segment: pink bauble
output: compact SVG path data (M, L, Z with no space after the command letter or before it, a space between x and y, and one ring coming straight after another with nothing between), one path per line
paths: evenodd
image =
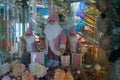
M4 80L12 80L10 76L5 76L1 79Z

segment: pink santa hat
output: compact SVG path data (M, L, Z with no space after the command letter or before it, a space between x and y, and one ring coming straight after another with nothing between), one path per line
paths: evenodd
M32 26L31 22L30 24L29 22L29 26L25 34L26 36L28 34L33 35Z
M76 27L74 25L70 30L70 35L76 35Z
M51 20L53 20L57 22L59 22L59 17L57 13L58 12L55 12L54 8L50 8L50 14L49 12L48 22Z

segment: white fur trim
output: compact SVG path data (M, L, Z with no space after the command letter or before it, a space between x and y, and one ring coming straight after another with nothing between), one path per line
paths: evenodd
M52 52L56 55L59 56L61 55L61 52L56 50L55 51L54 44L51 40L49 43L49 47L50 46Z
M65 44L61 44L60 46L60 50L62 48L66 48L66 45Z
M55 55L60 56L61 54L61 52L56 50L55 51L54 44L52 41L48 41L46 38L46 50L44 50L44 52L47 56L48 52L48 46L50 46L51 50Z

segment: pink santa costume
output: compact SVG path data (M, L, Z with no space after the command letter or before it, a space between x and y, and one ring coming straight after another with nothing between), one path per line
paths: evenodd
M35 52L37 47L38 47L38 45L35 41L35 35L34 37L32 29L32 25L33 24L29 23L29 27L26 32L24 36L24 37L26 44L26 51L29 52Z
M49 61L48 62L47 66L52 67L54 67L58 65L59 63L60 57L62 54L60 50L63 49L65 49L66 43L66 36L63 30L58 23L59 21L59 19L57 13L54 11L52 11L49 16L48 19L48 24L46 26L44 31L46 38L45 50L44 50L46 55L47 55ZM49 21L51 20L56 21L52 24L50 24Z
M77 39L75 26L73 26L70 31L70 37L69 35L71 49L72 53L78 53L78 52L81 48L81 44L79 40Z

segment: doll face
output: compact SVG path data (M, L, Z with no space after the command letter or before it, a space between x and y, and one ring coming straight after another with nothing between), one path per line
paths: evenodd
M32 35L30 34L26 34L26 37L30 37Z
M51 25L55 23L55 20L49 20L49 24Z

